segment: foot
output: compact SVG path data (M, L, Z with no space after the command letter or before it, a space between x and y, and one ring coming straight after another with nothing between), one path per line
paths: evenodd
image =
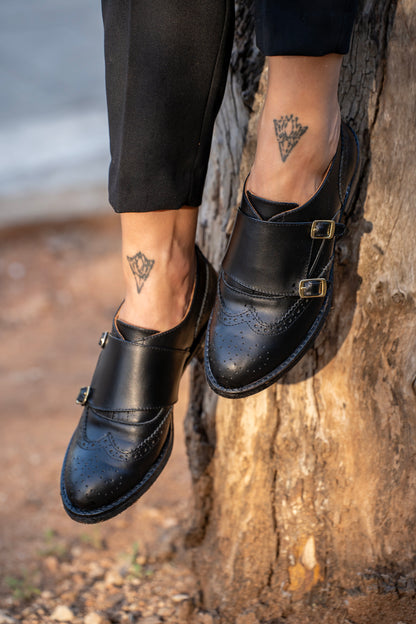
M239 398L259 392L276 381L302 357L321 329L330 308L332 294L335 239L343 234L344 227L340 220L344 211L348 210L354 195L353 188L357 181L358 153L355 135L349 127L342 123L342 135L335 157L319 189L307 203L297 206L268 201L245 191L219 277L218 293L208 328L205 352L205 365L208 382L216 393L229 398Z
M64 461L61 480L61 494L66 511L76 522L95 523L115 516L136 501L158 477L169 458L173 441L173 405L177 399L179 383L185 367L201 345L215 294L217 275L198 249L197 254L195 288L185 317L175 329L167 332L137 332L128 328L128 337L122 332L116 315L111 333L104 333L99 343L102 349L90 387L83 388L77 400L84 408L80 422L69 445Z

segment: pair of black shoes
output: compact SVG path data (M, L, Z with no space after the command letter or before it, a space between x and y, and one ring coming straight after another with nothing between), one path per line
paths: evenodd
M335 239L345 231L341 219L351 203L357 178L358 162L358 143L353 131L342 123L339 146L327 174L315 195L303 206L266 201L245 191L218 280L212 267L197 247L197 267L194 294L186 316L180 324L171 330L157 333L129 326L115 318L111 332L103 334L99 343L102 349L91 384L80 391L78 402L84 406L82 417L69 445L62 468L61 493L66 512L75 520L86 523L95 523L115 516L136 501L159 476L169 457L173 442L173 405L177 399L179 382L186 365L202 347L205 334L205 367L209 385L220 395L231 398L248 396L269 386L300 359L321 329L330 308L332 292Z

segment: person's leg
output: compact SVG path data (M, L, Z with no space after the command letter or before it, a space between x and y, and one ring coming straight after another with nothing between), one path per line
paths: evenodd
M340 115L337 93L342 57L348 50L351 32L357 7L357 0L318 0L314 3L307 0L256 0L256 27L257 43L267 56L269 70L267 94L259 124L256 156L248 183L248 189L256 194L269 199L303 204L318 188L338 145L340 122Z
M189 301L195 274L195 251L194 246L197 212L196 207L200 204L207 167L214 121L223 96L232 44L234 17L232 0L116 0L102 0L105 35L107 97L110 129L111 159L109 178L109 199L115 211L121 213L124 273L126 286L126 297L119 317L129 323L161 331L175 326L181 319ZM141 278L136 274L140 268L147 271Z
M215 118L224 93L233 33L234 0L103 0L106 56L106 75L111 151L109 186L110 203L121 214L123 263L126 297L114 318L111 331L103 334L99 342L101 351L90 386L82 388L77 400L84 408L81 419L67 450L62 471L61 494L66 512L77 521L91 523L115 516L139 498L157 478L168 460L173 444L173 404L177 401L179 382L185 368L202 344L216 290L216 273L195 245L197 207L201 200Z
M126 292L124 301L119 313L119 318L131 324L159 331L164 331L173 327L179 323L185 314L192 292L195 274L195 235L197 219L197 208L187 207L178 210L149 212L145 213L125 213L121 214L123 268L125 280Z
M312 3L308 0L256 0L256 31L258 46L266 53L269 70L267 94L259 124L256 156L248 183L248 189L254 193L272 200L295 202L302 204L316 191L337 148L339 136L340 116L337 94L342 55L348 51L350 37L357 6L356 0L318 0Z
M338 145L340 126L340 113L337 94L342 55L330 54L321 57L301 56L276 56L268 57L268 89L258 127L257 146L255 159L247 185L248 190L255 194L272 200L302 204L312 196L320 184Z

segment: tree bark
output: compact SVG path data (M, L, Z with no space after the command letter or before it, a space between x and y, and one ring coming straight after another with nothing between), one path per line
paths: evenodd
M261 394L242 400L217 399L205 386L201 370L195 366L192 373L192 401L186 424L188 450L193 481L194 513L187 540L201 588L201 605L224 622L278 621L302 606L321 603L345 616L340 600L353 594L392 591L414 595L416 504L415 418L416 370L415 306L416 290L416 224L413 200L416 190L415 155L416 85L416 2L412 0L364 0L349 55L345 60L340 93L343 116L358 133L361 146L360 194L348 224L348 234L338 245L334 304L329 319L312 349L285 378ZM217 123L212 159L199 232L200 245L219 266L242 181L254 154L255 126L267 78L264 70L252 108L247 83L255 87L260 61L254 51L249 9L239 4L237 49L250 52L248 65L235 50L226 98Z

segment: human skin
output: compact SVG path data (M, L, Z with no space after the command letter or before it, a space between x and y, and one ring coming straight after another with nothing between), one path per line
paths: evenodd
M303 204L315 193L324 176L338 145L340 126L340 112L337 94L342 55L330 54L321 57L277 56L268 58L268 87L257 131L257 150L246 188L253 193L270 200ZM195 271L195 238L198 208L183 206L181 209L121 214L122 238L122 257L125 286L125 298L119 313L119 318L131 324L158 331L164 331L176 326L185 315L192 294ZM285 134L289 133L288 141Z

